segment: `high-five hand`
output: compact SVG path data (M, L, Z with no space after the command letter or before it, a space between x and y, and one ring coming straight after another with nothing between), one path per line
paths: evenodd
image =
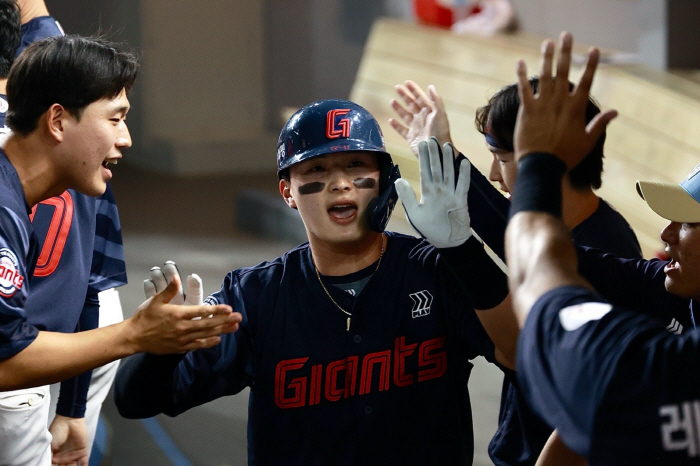
M471 236L470 221L467 205L467 197L470 181L469 173L470 163L465 159L460 164L458 181L455 187L455 180L453 148L451 144L445 144L442 152L437 139L433 137L427 142L423 141L418 144L421 185L421 199L419 203L413 190L405 179L398 179L395 183L396 189L409 219L414 228L432 244L439 248L449 248L461 245Z
M554 154L564 161L569 170L579 164L590 152L610 121L618 115L614 110L603 111L587 124L585 117L585 109L588 103L589 94L599 57L599 49L592 48L588 54L584 72L578 84L570 92L568 79L573 41L571 34L564 32L560 38L556 77L552 77L553 56L555 47L552 40L545 41L542 46L541 68L538 92L534 95L528 80L526 67L523 59L518 62L517 69L520 106L514 134L515 155L518 160L527 153L542 152Z

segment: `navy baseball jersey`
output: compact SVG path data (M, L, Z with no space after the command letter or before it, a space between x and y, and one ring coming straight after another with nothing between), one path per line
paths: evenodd
M37 240L29 219L29 208L26 202L23 189L16 171L3 151L0 149L0 358L10 358L31 344L38 334L38 330L27 322L25 308L30 286L30 282L37 256Z
M502 386L498 428L489 446L489 455L496 466L533 466L553 430L531 410L516 387L516 381L513 373L507 370ZM599 248L625 258L642 258L641 249L635 234L625 219L604 200L600 198L597 210L571 231L575 244ZM510 202L473 166L470 175L469 209L473 229L501 258L505 259L504 240ZM602 274L595 265L580 272L585 277L590 277L598 282L605 282L605 288L598 291L608 298L608 293L619 295L625 287L619 286L619 276L609 273L607 268ZM666 309L661 317L670 324L675 317L682 316L684 325L688 325L687 301L683 310L676 313Z
M34 42L50 37L64 35L64 31L58 22L52 16L41 16L32 19L21 26L22 38L21 44L16 53L17 56L29 45Z
M99 321L99 304L96 293L126 284L126 273L120 223L117 209L111 189L108 184L106 192L99 198L84 195L72 190L65 191L62 195L44 200L34 207L30 216L38 241L39 251L32 279L32 291L25 302L27 322L40 330L68 333L97 328ZM82 417L90 379L89 374L63 382L57 412L63 415L74 417ZM64 34L59 24L50 16L36 17L22 26L22 43L18 54L31 43L45 38ZM4 125L6 108L0 115Z
M700 361L700 330L693 329L682 335L674 335L659 321L636 312L625 311L606 302L588 289L577 287L561 287L546 293L534 304L519 339L517 370L521 390L529 403L550 425L556 425L562 440L574 451L587 459L589 465L675 465L698 464L700 460L700 375L696 369Z
M216 398L250 387L248 464L327 465L394 464L472 464L473 432L467 384L472 365L468 360L480 355L494 362L494 347L453 277L442 266L435 248L419 239L388 232L387 248L376 272L377 263L347 278L346 283L360 281L368 274L373 274L356 297L337 287L338 278L323 283L335 302L353 314L347 331L347 315L340 311L326 294L316 274L307 243L273 261L229 273L220 291L207 298L208 303L227 303L244 316L239 332L224 336L220 345L179 356L135 355L121 366L115 386L115 398L121 414L127 417L147 417L162 412L172 416Z

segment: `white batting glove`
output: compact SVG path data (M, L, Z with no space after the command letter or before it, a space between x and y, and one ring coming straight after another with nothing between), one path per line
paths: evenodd
M175 276L180 277L176 264L172 261L167 261L162 268L158 267L151 268L150 273L150 279L144 281L144 292L147 299L162 291L171 283ZM201 305L203 301L203 287L201 278L196 274L192 274L187 277L183 293L182 280L180 280L180 285L177 294L170 302L172 304Z
M442 153L437 138L431 137L428 142L424 141L418 144L421 185L421 200L419 204L413 190L407 181L403 179L396 180L395 185L397 192L412 226L433 245L439 248L449 248L459 246L472 236L469 213L467 206L467 195L470 183L470 162L465 159L460 163L458 183L455 187L454 152L451 143L444 144Z

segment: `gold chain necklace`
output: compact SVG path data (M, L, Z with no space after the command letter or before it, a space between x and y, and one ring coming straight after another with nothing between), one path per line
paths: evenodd
M352 314L341 307L333 298L325 286L320 276L320 274L313 258L313 253L312 255L312 261L318 279L324 291L333 304L342 312L348 316L347 319L346 331L349 331L350 327L351 320ZM382 244L380 256L374 273L376 273L381 263L382 258L385 251L385 236L386 235L382 234Z

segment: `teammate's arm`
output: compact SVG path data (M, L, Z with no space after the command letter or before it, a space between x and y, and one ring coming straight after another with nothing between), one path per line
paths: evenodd
M563 443L556 430L555 430L550 437L544 447L537 461L535 466L584 466L587 464L585 459L573 452Z
M529 85L524 61L518 62L518 89L521 102L514 137L516 158L519 162L519 174L512 202L512 216L506 232L506 248L509 271L509 282L517 317L522 328L529 311L537 299L548 291L566 285L591 287L578 273L576 255L569 233L561 219L561 176L585 158L607 125L617 114L613 111L601 112L587 125L584 117L590 88L600 52L595 49L589 53L584 72L577 86L570 93L568 81L572 42L571 34L565 33L561 38L556 78L552 78L554 47L552 40L544 43L541 64L540 87L536 96Z
M421 181L421 201L419 202L407 181L400 179L394 183L409 220L416 230L440 251L443 262L453 273L477 312L477 316L497 348L496 357L499 363L510 368L514 366L518 326L514 322L508 298L507 277L486 253L482 243L473 236L470 229L470 218L467 203L470 180L468 173L471 164L464 158L456 172L453 165L453 148L447 143L441 153L437 138L431 138L428 142L422 141L418 144ZM461 174L455 185L457 171Z
M48 16L49 13L44 0L17 0L17 3L20 9L21 15L21 23L24 24L37 17L44 16Z
M85 332L66 334L41 331L31 344L15 355L0 361L0 390L8 390L54 383L79 374L117 359L140 352L162 354L175 353L214 346L221 340L219 335L236 331L241 320L240 314L232 312L231 308L225 305L207 306L180 306L168 304L169 300L177 293L179 281L175 280L161 293L143 303L132 317L118 324ZM204 317L214 314L211 318L192 320L197 317Z

